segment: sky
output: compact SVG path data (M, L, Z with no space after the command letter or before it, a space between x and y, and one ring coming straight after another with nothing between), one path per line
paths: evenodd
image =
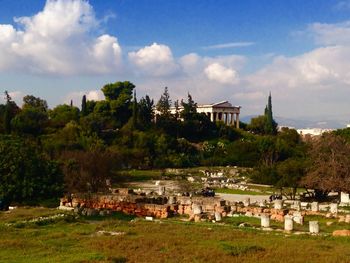
M107 83L128 80L135 83L138 98L148 94L157 101L167 85L172 100L186 98L188 91L196 102L206 104L227 100L234 105L241 105L241 116L262 114L270 91L272 95L274 115L290 118L340 120L345 123L350 121L350 0L235 0L161 0L46 0L0 0L0 91L8 90L15 101L20 105L23 96L30 94L46 99L51 107L73 100L74 105L80 106L81 98L85 93L90 100L104 99L100 89Z

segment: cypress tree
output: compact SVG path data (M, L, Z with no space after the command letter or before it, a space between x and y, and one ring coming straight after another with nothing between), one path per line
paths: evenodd
M11 120L13 116L12 115L12 110L11 108L12 104L12 100L10 96L7 91L5 91L6 103L4 117L4 129L6 134L7 134L11 133Z
M268 134L273 135L277 134L277 124L274 120L273 118L272 105L272 99L271 94L270 92L268 99L268 103L265 109L265 116L266 120L265 125L265 133Z
M86 116L87 114L86 98L86 96L85 94L82 98L82 102L81 111L83 116Z
M133 103L132 116L133 128L135 129L137 126L137 121L138 111L138 107L136 95L136 91L134 91L134 99Z

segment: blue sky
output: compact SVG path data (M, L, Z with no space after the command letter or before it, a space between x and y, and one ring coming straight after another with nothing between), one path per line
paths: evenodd
M275 115L294 118L330 118L348 121L350 114L347 99L350 94L350 31L350 1L314 0L248 0L240 1L218 0L165 1L157 0L89 0L32 0L0 0L0 83L3 90L8 89L18 102L27 93L45 98L53 106L73 99L78 106L82 94L88 94L89 99L102 99L99 90L104 83L127 79L135 83L139 96L148 94L157 99L166 85L173 99L186 97L188 90L199 103L206 103L227 100L242 107L242 115L258 114L263 111L268 91L272 91Z

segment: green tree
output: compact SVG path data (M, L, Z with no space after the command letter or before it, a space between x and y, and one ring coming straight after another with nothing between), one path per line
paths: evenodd
M265 134L276 135L277 133L277 124L274 120L273 118L272 105L272 101L271 94L270 92L268 99L268 103L265 109L265 116L266 120L264 130L265 130Z
M265 134L266 118L265 114L251 119L251 121L247 128L249 130L255 134Z
M23 98L23 104L22 109L24 110L30 108L34 108L38 110L43 112L47 112L48 108L47 102L44 100L38 97L32 96L33 95L28 95Z
M116 121L116 126L119 127L123 126L128 121L132 114L132 107L131 103L133 96L133 92L135 85L128 81L118 82L112 84L108 84L103 87L102 91L104 94L106 99L110 106L111 114Z
M166 88L165 86L164 91L159 100L157 103L156 108L160 115L164 117L165 118L169 118L171 114L170 112L171 102L167 86Z
M76 123L79 119L79 109L76 107L72 107L68 105L64 104L65 105L59 105L57 106L53 109L49 111L49 114L50 122L53 127L60 128L64 127L67 123L71 121L76 121Z
M136 91L134 91L134 96L132 112L132 123L133 129L137 128L138 124L138 105L136 95Z
M10 134L12 129L11 124L12 119L14 118L19 111L19 109L15 102L13 101L11 97L7 91L5 91L5 96L6 102L4 116L4 130L6 134Z
M82 116L86 116L88 112L87 111L87 103L86 96L85 94L82 98L81 112Z
M46 101L31 95L28 95L23 98L23 104L22 109L11 121L11 125L14 131L15 131L19 134L27 134L38 135L42 133L46 127L48 122L48 112L47 114L48 107Z
M180 114L184 121L191 121L195 119L197 112L197 105L192 98L192 97L188 92L188 96L187 103L185 103L182 99L181 104L181 105L183 108L182 112Z
M56 162L48 160L38 151L37 147L19 138L7 136L8 137L0 137L0 199L2 199L9 203L14 202L23 202L31 200L59 197L62 193L63 187L63 176Z
M140 99L138 106L138 118L140 125L140 127L144 127L146 128L150 127L151 124L154 119L154 102L152 98L152 101L148 95L144 96L146 97Z

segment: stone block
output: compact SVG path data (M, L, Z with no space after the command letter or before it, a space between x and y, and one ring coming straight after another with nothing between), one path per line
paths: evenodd
M318 221L310 221L309 224L309 232L312 233L317 233L315 234L319 233L319 225Z
M285 216L284 219L284 230L287 231L292 231L293 229L293 218L289 216Z
M270 227L270 216L267 214L263 214L259 217L261 217L261 227L268 228Z
M350 202L350 200L349 193L341 192L340 198L340 202L345 204L349 204Z
M333 231L332 235L335 236L350 236L350 230L337 230Z

